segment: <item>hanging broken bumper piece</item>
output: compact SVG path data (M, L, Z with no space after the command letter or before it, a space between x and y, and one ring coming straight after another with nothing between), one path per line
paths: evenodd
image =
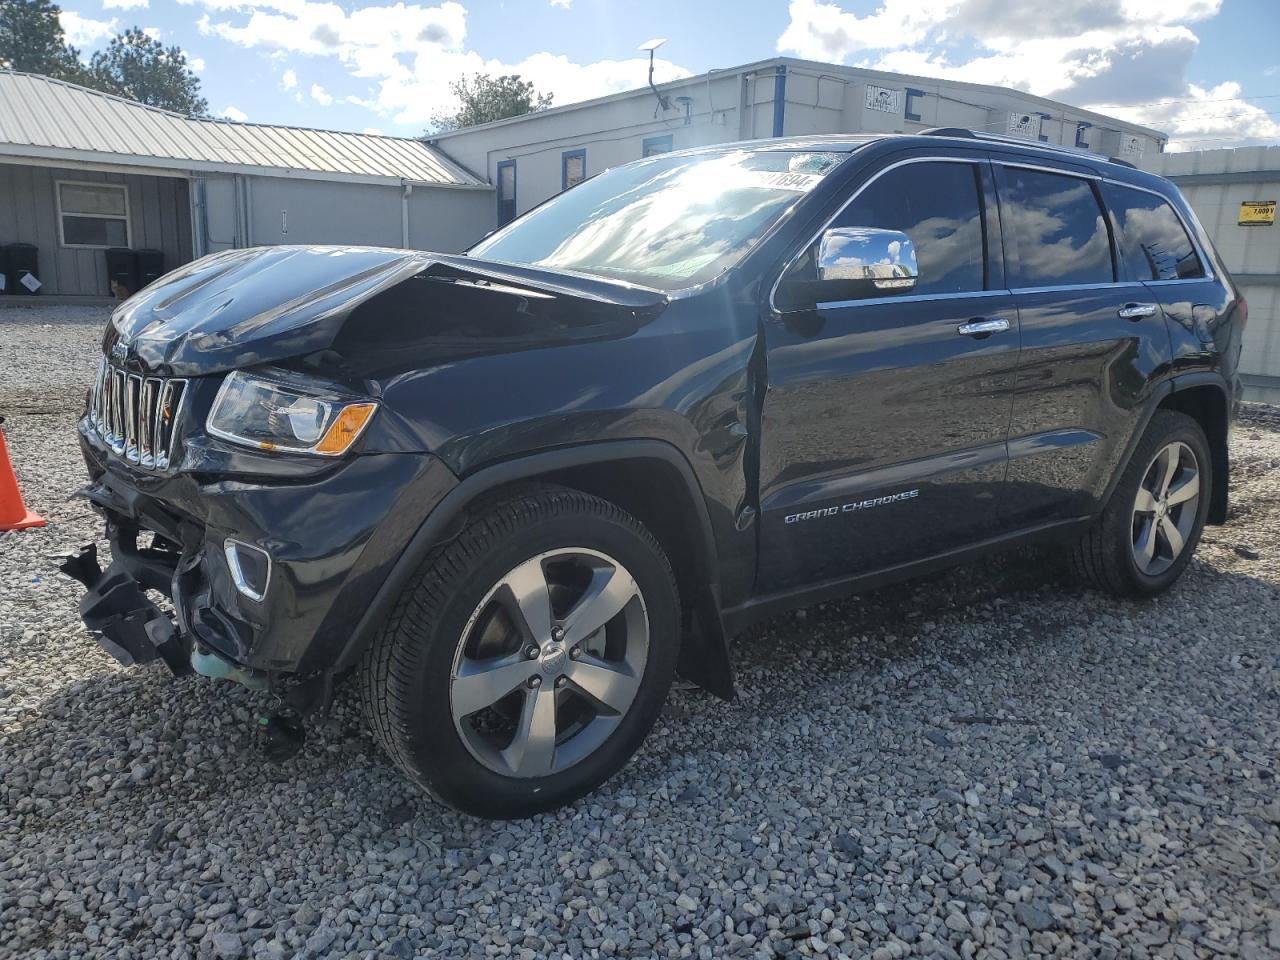
M104 570L99 566L96 544L88 544L76 555L67 557L58 569L83 584L87 591L78 604L80 615L101 646L124 666L132 666L161 658L176 676L191 673L190 647L169 615L148 599L145 591L136 579L117 561Z

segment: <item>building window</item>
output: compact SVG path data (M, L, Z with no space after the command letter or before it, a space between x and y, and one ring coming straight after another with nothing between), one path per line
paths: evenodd
M61 242L62 246L95 248L126 247L131 246L131 233L128 209L128 192L124 185L102 183L56 182L56 188Z
M568 189L580 183L586 179L586 153L585 148L562 152L562 190Z
M670 133L666 135L645 138L642 143L642 157L648 157L669 152L673 149L673 137Z
M516 218L516 160L507 160L497 163L497 225L501 226Z

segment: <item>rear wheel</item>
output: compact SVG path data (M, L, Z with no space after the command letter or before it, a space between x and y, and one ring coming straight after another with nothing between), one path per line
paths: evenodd
M1089 584L1119 595L1150 596L1169 587L1187 566L1202 533L1208 509L1212 482L1211 463L1204 431L1194 419L1182 413L1164 410L1156 412L1102 515L1073 548L1074 568Z
M524 816L561 805L591 791L624 764L641 742L659 713L673 674L678 644L679 604L671 569L659 545L640 523L610 503L569 489L541 488L490 504L476 513L457 538L430 558L406 590L385 630L371 647L362 666L362 694L372 729L393 760L436 798L463 811L490 817Z

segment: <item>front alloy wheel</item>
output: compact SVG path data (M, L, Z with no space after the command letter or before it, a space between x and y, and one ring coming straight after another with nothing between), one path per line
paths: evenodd
M559 807L593 790L628 762L656 720L674 674L680 639L680 605L672 569L660 545L641 523L612 503L574 490L540 485L472 509L460 533L427 558L361 663L361 695L373 734L399 767L438 800L465 812L496 818L520 817Z
M499 774L522 778L548 776L576 764L604 744L632 705L646 668L650 625L635 577L620 563L602 552L574 547L545 552L513 568L488 592L471 616L459 644L451 677L450 700L454 725L466 748L482 765Z

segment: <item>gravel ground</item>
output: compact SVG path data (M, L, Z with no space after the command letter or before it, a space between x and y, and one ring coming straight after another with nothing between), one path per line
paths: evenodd
M695 691L675 692L647 745L623 773L584 803L528 823L484 823L441 810L409 789L368 738L350 691L300 755L278 766L261 758L254 726L272 702L230 684L170 679L159 666L123 671L93 644L74 612L79 588L54 574L48 558L98 535L90 510L68 497L82 480L74 438L75 399L93 369L100 319L63 309L39 314L0 311L0 408L28 503L52 521L46 529L0 537L0 957L511 956L524 958L622 956L1025 957L1280 956L1280 649L1280 415L1257 409L1234 432L1234 509L1228 526L1212 529L1182 583L1155 603L1120 602L1067 585L1049 553L1028 553L773 620L738 640L735 656L743 696L730 706Z

